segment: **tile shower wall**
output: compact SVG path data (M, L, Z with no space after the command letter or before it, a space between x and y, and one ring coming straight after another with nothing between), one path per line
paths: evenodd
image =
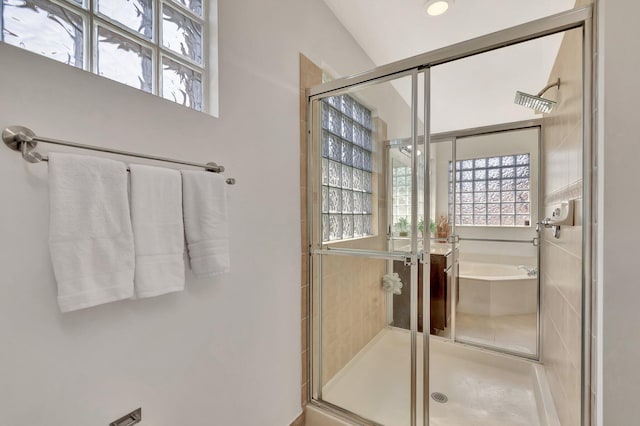
M582 33L580 29L566 32L548 82L561 79L560 89L552 89L545 94L558 102L555 110L544 117L543 138L543 195L545 216L549 215L548 208L554 204L569 199L576 199L574 227L561 227L561 239L552 237L550 229L545 229L542 236L541 260L543 361L545 365L553 396L562 424L569 426L578 425L580 420L581 394L581 363L582 221L582 83Z
M334 256L323 258L323 358L322 383L325 384L332 378L374 337L385 327L385 294L381 289L381 278L385 273L387 262L380 260Z
M381 287L381 280L386 271L386 261L352 257L325 256L322 263L323 281L322 325L323 329L322 383L325 384L353 358L385 325L385 294ZM334 248L356 248L372 250L386 250L386 236L382 230L386 229L386 193L383 172L383 142L386 138L386 124L379 117L373 117L373 189L375 210L372 218L378 224L373 228L379 230L376 236L356 240L331 243Z
M301 405L304 406L309 401L309 391L310 379L309 368L310 348L308 331L310 322L309 298L310 290L308 273L309 269L309 238L307 212L307 199L308 181L307 172L308 168L307 107L306 88L322 83L322 70L305 56L300 53L300 184L301 239L301 302L302 306L301 339L301 358L302 370Z

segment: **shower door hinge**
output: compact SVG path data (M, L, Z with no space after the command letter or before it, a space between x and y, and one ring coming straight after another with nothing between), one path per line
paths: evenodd
M459 243L460 239L459 240L459 235L451 235L447 238L447 242L453 244Z
M405 266L412 266L416 265L416 257L414 256L405 256L404 263Z
M534 237L532 241L534 247L538 247L540 244L540 238L538 237Z

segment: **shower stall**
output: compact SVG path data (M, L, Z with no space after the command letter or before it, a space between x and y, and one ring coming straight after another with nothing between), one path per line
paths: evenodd
M560 425L552 388L545 372L542 315L546 305L540 278L546 265L541 259L542 228L536 224L548 216L544 191L543 142L545 119L541 119L433 133L436 105L432 98L441 71L458 61L572 30L582 41L582 151L586 172L590 166L590 102L591 8L576 9L395 63L355 76L324 83L309 90L308 218L310 241L310 361L312 405L358 424L410 425ZM589 357L587 333L589 329L589 225L582 228L582 337L579 424L589 424ZM590 223L590 174L583 173L582 222Z

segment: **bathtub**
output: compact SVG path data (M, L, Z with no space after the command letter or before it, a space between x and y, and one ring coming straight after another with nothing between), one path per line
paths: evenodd
M528 276L526 271L513 264L486 263L461 260L459 268L459 293L458 312L476 315L491 316L530 314L537 312L538 285L537 276Z

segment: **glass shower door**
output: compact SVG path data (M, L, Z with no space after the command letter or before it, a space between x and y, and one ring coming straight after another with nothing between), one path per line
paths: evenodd
M416 170L418 143L411 144L401 175L398 170L387 167L390 152L384 148L386 140L402 137L417 141L418 122L416 116L418 76L415 70L394 78L317 97L311 103L313 142L311 147L310 180L314 196L309 207L312 217L313 305L313 399L348 415L357 422L405 426L417 424L417 367L422 361L417 358L418 237L417 186ZM408 297L409 305L402 319L408 326L408 331L393 327L387 311L394 297ZM395 183L409 184L413 187L402 196L402 209L393 210L394 200L387 187ZM407 88L413 95L408 104L400 94ZM406 269L406 274L395 274L396 264Z
M456 201L452 205L454 221L460 240L460 259L459 298L457 303L455 336L457 341L486 347L535 359L538 355L539 292L537 231L535 224L538 220L539 198L539 158L540 128L530 127L457 138L453 179L455 183L452 190Z

